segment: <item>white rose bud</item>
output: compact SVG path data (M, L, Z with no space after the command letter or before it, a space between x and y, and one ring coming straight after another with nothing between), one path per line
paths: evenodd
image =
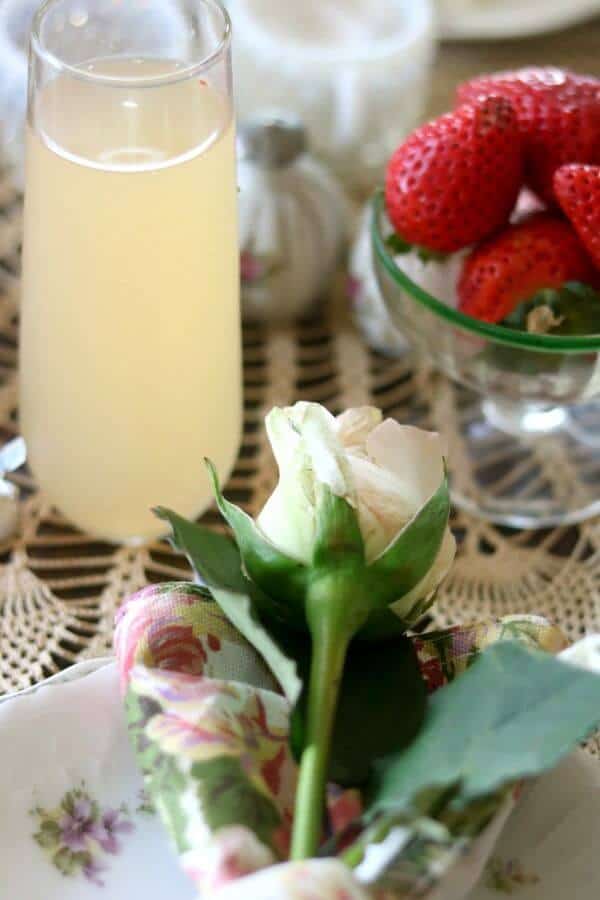
M372 407L353 408L336 417L317 404L301 402L292 407L272 409L266 420L268 435L279 469L279 483L256 520L259 531L276 548L299 562L310 565L318 527L319 484L325 484L337 496L345 499L356 511L365 548L366 564L374 562L392 545L402 530L423 508L443 482L445 447L440 435L387 419L383 422L381 411ZM441 545L433 564L417 585L391 605L391 609L404 619L409 619L414 609L422 610L450 568L455 554L455 540L447 526Z

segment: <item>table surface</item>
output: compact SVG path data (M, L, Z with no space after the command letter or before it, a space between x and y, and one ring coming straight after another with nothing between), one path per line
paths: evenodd
M24 687L76 661L110 653L114 614L125 595L151 581L188 578L190 573L185 561L161 541L134 549L102 543L76 531L45 501L26 470L14 476L23 490L21 533L0 549L0 694ZM385 414L426 427L441 427L435 413L441 406L452 415L452 396L439 403L440 387L413 370L409 360L389 360L367 349L348 320L347 313L334 304L321 317L279 330L255 324L244 328L245 426L241 454L227 489L229 497L256 515L275 484L276 474L261 422L269 407L306 399L325 403L335 410L371 403L382 408ZM434 617L438 625L533 611L558 621L572 639L600 628L600 520L591 521L574 528L539 532L517 532L495 527L458 512L452 522L461 547L452 573L441 590ZM446 44L440 48L435 67L429 113L436 114L450 105L455 84L480 71L536 63L565 65L600 75L600 20L548 37L519 42ZM18 433L16 369L18 333L18 279L21 205L9 183L0 181L0 443ZM218 528L219 518L213 510L204 519Z

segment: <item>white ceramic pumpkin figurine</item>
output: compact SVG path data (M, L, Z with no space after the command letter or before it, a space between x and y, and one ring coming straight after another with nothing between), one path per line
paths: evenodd
M381 181L385 164L402 138L422 119L437 35L432 0L302 0L301 4L279 0L225 0L234 22L233 52L236 106L242 120L264 110L285 110L300 117L308 129L314 151L330 165L354 195L368 195ZM490 0L478 0L484 6L490 6Z
M351 216L347 201L341 187L329 171L307 153L305 129L297 119L278 116L261 116L240 127L239 195L242 306L244 317L270 321L294 319L307 313L325 295L345 247Z

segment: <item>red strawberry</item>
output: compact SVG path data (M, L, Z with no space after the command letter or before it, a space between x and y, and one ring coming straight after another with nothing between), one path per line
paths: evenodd
M571 162L600 163L600 80L552 67L541 68L531 67L512 72L503 72L474 79L460 86L457 91L459 103L471 102L492 95L505 97L514 105L523 136L526 159L526 180L530 187L549 204L555 202L552 185L553 174L562 164Z
M388 164L386 184L386 201L389 217L398 234L408 243L446 253L458 250L483 238L507 221L516 199L522 179L522 159L516 115L509 102L501 98L489 98L474 104L468 104L419 128L396 151Z
M569 164L558 169L554 177L554 190L562 208L571 221L579 236L598 268L600 268L600 166Z
M458 286L459 310L486 322L500 322L521 302L528 299L541 289L561 287L565 282L572 281L595 284L597 277L594 268L571 225L566 220L547 213L536 213L526 221L508 227L473 250L465 261Z

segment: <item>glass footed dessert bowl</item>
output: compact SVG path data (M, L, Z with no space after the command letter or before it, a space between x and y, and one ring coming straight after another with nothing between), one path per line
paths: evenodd
M569 336L530 333L480 321L462 313L424 287L415 273L414 258L398 256L387 242L393 231L386 216L383 192L373 198L371 233L375 274L392 324L450 383L436 385L433 400L435 426L448 437L450 448L452 498L458 507L496 523L521 528L549 527L577 522L600 513L600 334Z

